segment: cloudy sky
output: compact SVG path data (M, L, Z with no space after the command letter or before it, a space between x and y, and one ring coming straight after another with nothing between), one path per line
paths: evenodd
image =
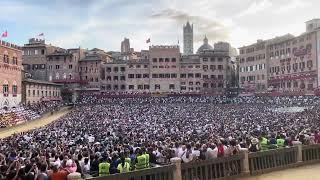
M151 38L151 44L177 44L178 40L182 41L182 26L188 20L194 24L195 50L199 47L205 34L206 34L211 44L218 41L229 41L235 48L255 42L258 39L265 39L288 33L298 35L305 30L304 21L315 18L320 18L319 10L320 0L52 0L48 1L40 0L0 0L0 31L8 30L9 36L7 40L21 45L27 42L27 38L34 37L43 32L48 43L67 48L79 47L90 48L98 47L107 51L120 49L120 41L125 37L130 38L131 46L137 50L149 48L145 42L147 38Z

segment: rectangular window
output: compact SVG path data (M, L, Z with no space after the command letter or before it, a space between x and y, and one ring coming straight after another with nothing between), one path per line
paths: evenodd
M125 81L125 76L120 76L120 80L123 81Z
M71 65L69 65L69 69L72 69L74 67Z
M176 62L176 58L172 58L171 61L172 62Z
M134 78L134 74L128 74L128 78L130 79Z
M138 85L138 90L143 90L143 85Z
M173 84L169 84L169 88L170 90L174 90L175 89L175 85Z
M158 78L158 74L152 74L152 78Z
M4 84L6 85L3 85L3 93L6 98L9 94L9 88L8 84Z
M136 74L136 78L140 79L142 76L141 74Z
M153 62L157 62L157 58L153 58Z
M160 90L161 88L160 84L155 84L155 90L159 90L158 89Z
M114 76L114 80L117 81L118 81L118 76Z
M216 66L214 65L210 65L210 68L213 72L216 68Z
M149 89L150 88L149 85L144 85L144 89Z
M9 63L9 56L8 55L4 55L3 58L3 62L5 63Z
M177 74L171 74L171 78L177 78Z
M186 74L180 74L180 78L186 78Z
M143 78L149 78L149 74L143 74Z
M56 69L60 69L60 65L56 65Z
M134 89L134 85L129 85L129 90L133 90Z

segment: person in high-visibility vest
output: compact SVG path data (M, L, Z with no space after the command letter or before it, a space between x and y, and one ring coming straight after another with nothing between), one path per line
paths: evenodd
M129 172L130 170L130 165L127 161L126 163L125 157L121 157L121 158L120 162L121 161L118 165L117 168L121 174L122 173Z
M150 156L146 151L146 149L144 148L140 149L142 150L142 154L145 156L146 160L146 168L149 168L150 164L149 165Z
M99 164L99 176L105 176L110 174L110 164L107 160L106 158L100 163Z
M278 148L282 148L285 147L285 139L284 135L281 134L277 139L277 144Z
M261 150L265 151L263 150L268 150L268 142L267 138L263 137L260 137L259 139L261 147Z
M138 170L146 168L146 156L142 154L141 150L139 149L136 150L137 154L136 162L135 166L136 170Z

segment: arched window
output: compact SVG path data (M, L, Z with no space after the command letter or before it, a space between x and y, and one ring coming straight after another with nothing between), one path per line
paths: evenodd
M7 80L5 80L3 84L3 93L4 97L8 97L9 93L9 84Z
M17 83L15 80L12 85L12 93L13 97L16 97L18 93L18 88Z

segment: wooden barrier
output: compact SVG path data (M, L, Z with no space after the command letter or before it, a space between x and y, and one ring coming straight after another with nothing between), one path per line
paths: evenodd
M290 147L292 148L287 148L277 149L265 151L254 153L250 153L249 156L249 162L250 174L253 175L264 173L285 168L288 168L297 163L297 161L298 147Z
M309 163L320 162L320 144L314 144L316 145L303 146L302 149L302 159L303 163Z
M171 160L172 164L170 165L125 173L93 178L95 180L203 180L226 179L233 179L240 176L249 175L255 175L269 172L289 168L296 167L302 165L320 162L320 144L305 146L300 144L294 147L277 149L253 153L248 153L247 149L242 149L241 154L229 157L219 158L212 160L200 161L196 161L188 163L181 163L181 158L172 158Z
M229 157L222 158L218 158L214 160L198 161L189 163L181 164L181 179L184 180L206 180L219 179L229 177L235 177L240 175L243 171L243 167L242 162L244 158L244 154L239 154L241 155L237 155Z
M168 165L166 166L159 167L144 169L145 170L134 171L126 173L114 174L115 175L103 176L94 178L90 178L90 179L95 180L174 180L173 176L173 172L174 172L176 168L175 165Z

